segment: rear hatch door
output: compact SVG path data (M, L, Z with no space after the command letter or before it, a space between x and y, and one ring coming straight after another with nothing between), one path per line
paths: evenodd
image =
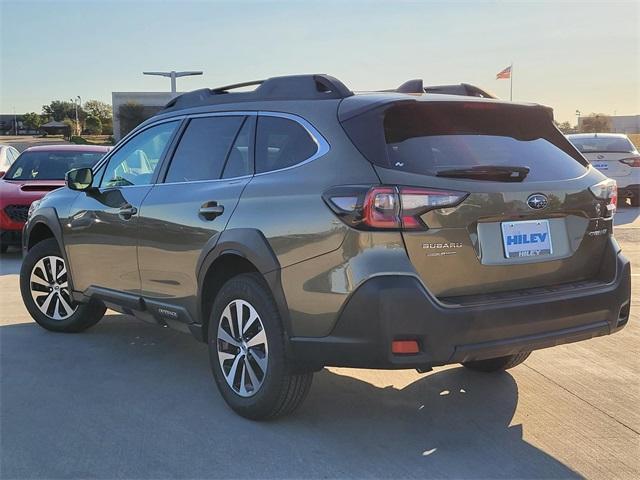
M590 192L589 187L605 178L592 168L553 125L550 111L546 108L493 102L460 101L438 102L414 101L384 106L342 122L349 136L372 163L383 184L468 193L458 205L428 211L419 216L424 228L417 230L405 230L402 234L408 254L418 274L431 292L439 298L484 294L542 287L592 279L599 268L611 222L603 217L610 214L605 205Z

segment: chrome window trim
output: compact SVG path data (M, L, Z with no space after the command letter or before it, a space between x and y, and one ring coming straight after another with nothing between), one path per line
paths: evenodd
M222 112L209 112L194 114L187 114L175 117L171 117L171 120L179 119L184 120L184 119L203 118L221 116L266 116L284 118L295 122L301 125L316 145L316 152L310 157L294 165L275 170L236 177L203 180L199 180L176 182L158 182L154 185L168 185L192 183L231 181L289 170L306 164L324 155L330 151L330 145L324 137L312 124L302 117L294 114L272 111L226 111ZM156 125L169 120L165 119L148 126Z
M285 171L305 165L323 156L330 151L330 145L328 142L312 124L305 119L297 115L288 113L268 111L258 111L259 116L263 116L278 117L288 119L297 123L303 127L309 135L316 145L317 149L315 154L308 158L291 166L265 172L255 173L254 176L260 176L273 173Z
M199 180L195 180L175 182L167 182L157 183L153 186L171 185L184 184L205 183L220 182L225 182L238 181L244 179L248 179L252 178L254 174L245 175L236 177L213 179Z

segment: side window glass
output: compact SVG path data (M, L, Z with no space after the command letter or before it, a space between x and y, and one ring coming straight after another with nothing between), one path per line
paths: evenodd
M307 131L299 124L292 120L280 117L260 116L258 122L256 140L256 173L261 173L293 166L306 160L315 154L317 150L317 146Z
M252 157L250 149L252 144L253 118L248 117L245 121L228 155L223 173L222 178L230 178L239 177L252 174L253 172Z
M174 153L165 181L166 183L204 180L212 180L220 178L224 163L239 130L244 120L242 116L218 116L216 117L194 118L189 123Z
M147 185L151 183L154 174L159 165L163 154L179 122L173 121L154 126L143 131L131 139L110 158L101 183L102 188L137 185Z

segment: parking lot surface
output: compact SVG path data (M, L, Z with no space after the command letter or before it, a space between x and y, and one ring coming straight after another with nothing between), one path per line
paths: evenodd
M427 374L331 368L317 374L308 400L296 414L273 422L255 423L236 416L223 404L209 371L206 347L185 334L149 325L133 318L111 312L97 326L82 334L55 334L37 327L24 309L18 289L19 251L12 250L0 259L0 478L418 478L640 478L640 326L640 278L634 273L632 312L627 328L615 335L536 352L522 365L504 374L476 374L458 366L441 367ZM616 218L616 236L633 265L633 272L640 272L640 209L622 208Z

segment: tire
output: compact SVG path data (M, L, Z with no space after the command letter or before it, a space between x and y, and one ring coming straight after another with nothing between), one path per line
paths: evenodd
M492 372L505 371L518 365L525 361L532 352L522 352L517 354L501 357L489 359L464 362L463 366L475 371L486 372Z
M210 315L208 331L208 344L211 369L220 393L230 408L243 417L254 420L266 420L289 414L299 407L308 394L312 383L313 373L295 371L285 352L285 335L280 316L269 289L260 274L248 273L236 276L226 282L217 295ZM237 333L243 331L243 336ZM238 310L242 312L239 317Z
M23 261L20 274L20 288L23 301L28 311L34 320L45 329L57 332L72 333L83 331L99 322L107 309L100 301L92 300L87 303L73 303L68 286L68 275L65 262L61 255L57 240L50 238L38 243L28 252Z
M9 246L6 244L0 244L0 253L3 254L7 252Z

